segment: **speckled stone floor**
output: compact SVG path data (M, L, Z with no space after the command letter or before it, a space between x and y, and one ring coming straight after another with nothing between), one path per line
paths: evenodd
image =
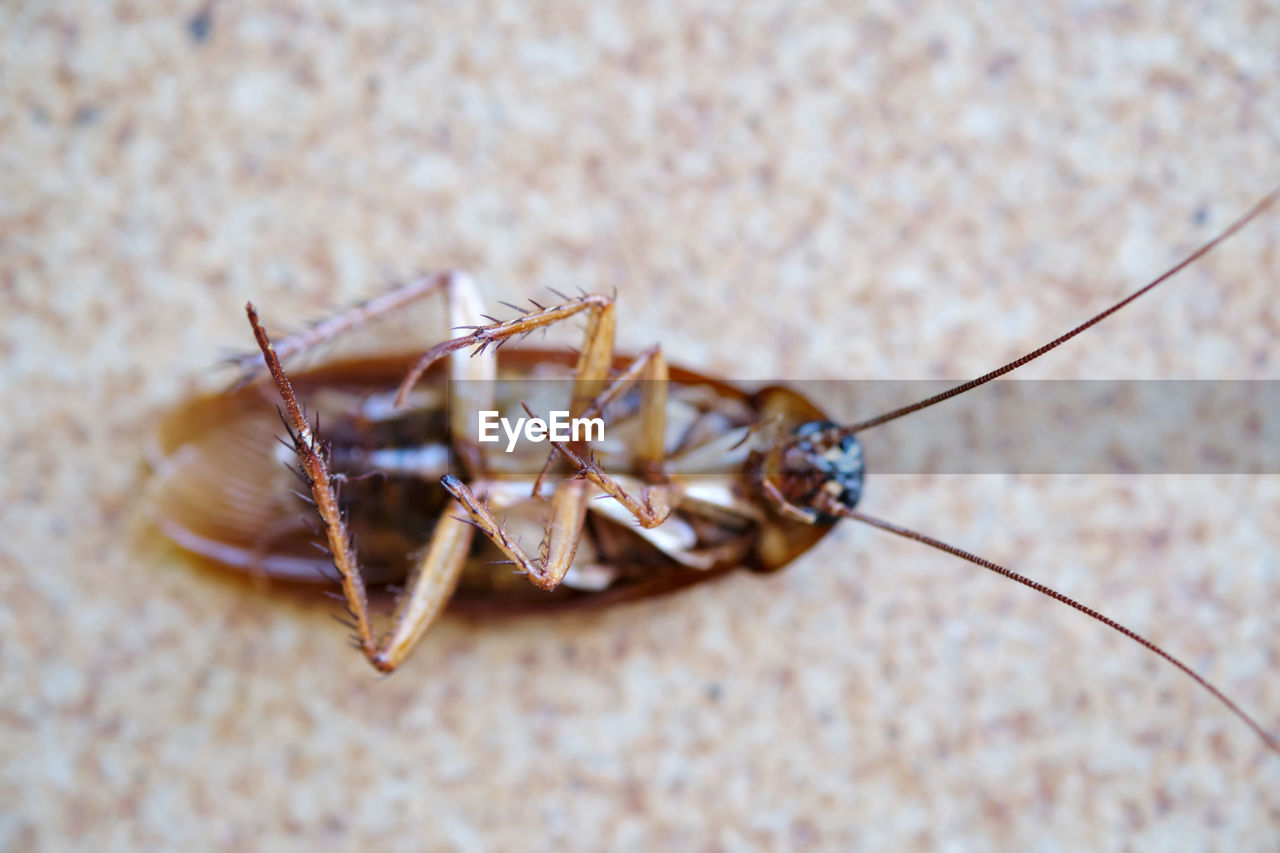
M148 424L207 377L217 355L250 344L240 308L250 296L275 317L315 318L421 268L467 266L495 304L560 289L618 290L625 350L661 341L671 361L732 378L968 378L1033 347L1162 269L1255 201L1280 177L1280 14L1272 3L995 3L965 14L952 4L452 4L8 3L0 11L0 458L0 847L7 849L253 847L449 849L1117 849L1274 849L1280 834L1280 759L1185 677L1100 626L981 570L865 528L843 528L778 576L731 578L669 599L583 616L486 624L446 620L400 673L381 681L348 649L327 608L221 577L145 534L136 515ZM1280 477L872 477L865 508L1007 562L1102 609L1183 656L1280 732ZM1280 377L1280 215L1272 214L1164 290L1026 371L1035 377Z

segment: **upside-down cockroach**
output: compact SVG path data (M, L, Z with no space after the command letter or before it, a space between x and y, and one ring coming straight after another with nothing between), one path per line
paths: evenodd
M340 584L356 646L376 669L388 673L402 663L446 604L470 611L534 610L636 599L706 581L739 567L766 572L784 567L816 543L842 518L855 519L957 556L1065 603L1148 648L1208 690L1279 754L1280 741L1203 677L1163 649L1100 613L1015 571L858 510L865 469L858 434L976 388L1056 348L1174 276L1228 238L1280 198L1278 189L1182 262L1112 306L1021 358L935 396L856 424L838 426L796 391L774 386L753 392L667 364L658 346L629 359L614 354L615 300L589 293L525 310L507 322L483 315L472 280L458 271L426 275L306 330L272 343L251 303L246 312L262 357L246 357L244 381L228 392L191 401L170 416L161 431L150 505L161 531L181 547L236 568L294 581L331 581ZM305 371L287 372L282 361L436 293L444 296L454 329L465 331L419 355L337 360ZM475 427L487 416L533 417L526 391L508 393L500 380L566 379L566 415L606 423L611 440L597 443L555 435L516 462L497 445L485 446ZM580 315L588 322L579 353L517 348L485 354L535 331ZM403 584L388 630L379 636L372 625L366 588ZM299 490L279 462L294 468L305 487ZM278 447L279 417L289 437Z

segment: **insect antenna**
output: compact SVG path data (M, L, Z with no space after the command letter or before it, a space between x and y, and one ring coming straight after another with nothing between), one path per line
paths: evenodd
M1017 582L1089 616L1146 648L1183 672L1216 698L1249 727L1274 752L1280 755L1280 740L1266 731L1257 721L1206 679L1180 660L1157 645L1112 619L1056 590L1012 570L969 552L924 534L892 523L833 501L823 512L860 521L880 529L923 544L957 557Z
M1145 638L1114 620L1058 591L998 564L937 539L864 513L839 502L828 501L822 512L856 520L947 553L1017 582L1085 614L1146 648L1186 674L1253 730L1269 749L1280 755L1280 741L1220 690L1180 660ZM887 423L965 393L1002 376L1055 349L1151 291L1203 257L1280 200L1280 187L1273 190L1221 232L1164 273L1124 298L1058 337L1027 354L983 375L955 386L941 393L850 426L830 428L824 432L824 439L832 441Z
M1215 237L1204 244L1174 266L1144 286L1062 335L1034 350L994 370L931 397L855 424L828 429L823 437L831 440L875 427L924 409L965 393L1013 371L1060 346L1120 310L1190 266L1236 233L1280 199L1280 188L1276 188Z

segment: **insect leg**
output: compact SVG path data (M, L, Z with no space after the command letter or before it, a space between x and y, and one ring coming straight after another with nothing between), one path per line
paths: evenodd
M390 672L402 663L450 599L466 561L474 535L474 527L460 516L466 511L456 501L447 508L436 524L427 552L410 576L406 590L397 603L391 630L381 638L370 661L379 671Z
M475 422L477 411L494 409L494 381L497 371L495 360L486 358L469 358L465 352L459 351L450 355L449 374L449 423L454 449L471 475L476 476L485 470L484 454L478 441L468 439ZM452 280L446 292L450 329L471 328L484 321L484 305L478 290L470 276L458 274Z
M306 350L331 340L371 320L416 302L442 289L449 293L460 288L469 288L474 291L474 286L467 274L456 271L442 271L423 275L318 323L301 332L283 337L273 343L278 358L283 361ZM241 385L251 381L267 366L254 351L234 359L242 371Z
M379 671L390 672L403 662L450 599L466 561L476 528L463 517L464 508L455 502L446 509L435 526L427 551L409 577L405 593L398 600L390 631L380 639L370 661ZM496 366L491 359L469 359L462 353L455 353L450 364L450 427L454 436L464 436L478 409L491 407ZM461 273L448 273L445 278L445 293L451 327L474 325L481 318L483 307L479 293L470 277ZM483 468L483 460L477 444L467 444L455 437L455 449L473 472Z
M295 451L309 484L352 620L357 644L374 667L386 673L399 666L448 600L464 565L474 533L471 525L456 515L464 508L453 503L435 527L427 552L411 575L407 592L398 602L391 631L379 641L375 641L368 609L366 591L351 539L341 512L325 446L320 443L306 417L273 347L251 304L245 307L254 333L284 405L284 414Z
M642 430L635 458L643 478L653 481L665 481L666 475L661 466L665 456L664 444L668 369L660 347L655 345L638 356L595 397L579 415L585 418L601 417L605 409L639 381L647 381L642 388L641 416L643 420ZM533 495L540 494L543 481L556 454L554 445L534 484Z
M643 377L652 380L645 385L641 404L642 430L636 462L646 480L657 481L661 484L642 491L639 499L630 495L616 479L604 472L593 457L584 458L571 443L552 441L552 449L534 484L533 494L540 494L543 480L550 467L551 460L558 452L575 465L581 478L592 483L617 501L645 528L655 528L668 517L671 511L670 490L665 484L666 476L663 470L666 392L666 366L659 347L654 347L637 359L585 408L584 417L599 416L610 402Z
M451 474L442 479L442 484L468 513L473 524L497 546L535 586L550 591L558 586L571 566L583 529L587 504L587 483L583 480L570 480L559 484L553 497L551 516L546 527L538 558L530 557L494 516L484 501L466 484Z
M584 417L600 416L607 405L637 383L643 381L641 407L642 431L635 457L643 476L650 479L666 480L661 464L665 457L665 438L668 368L660 346L655 346L640 354L609 386L586 407Z
M478 327L472 334L437 347L425 355L401 386L401 393L406 392L425 366L444 354L458 351L474 344L480 349L570 317L585 310L591 311L576 369L571 414L575 417L586 411L604 388L613 359L615 316L613 299L601 296L585 296L508 322ZM541 589L552 590L559 585L572 564L585 522L588 497L588 482L583 479L566 480L557 485L551 504L551 510L537 559L530 558L492 514L485 503L462 481L450 474L441 483L469 512L474 523Z
M433 363L446 355L470 348L474 357L491 348L496 349L512 338L523 336L586 311L590 313L583 349L577 365L574 396L584 408L604 384L613 356L614 318L614 300L606 295L590 294L569 300L561 304L525 314L512 320L475 326L470 333L438 344L426 352L408 373L398 388L396 405L404 405L412 388Z
M581 478L593 484L623 506L644 528L653 528L665 521L672 511L670 487L663 485L642 488L639 498L630 495L617 480L605 472L593 458L584 458L567 443L554 442L554 449L563 455L578 468Z
M377 652L369 617L365 585L357 564L349 534L342 516L334 483L327 461L327 450L317 439L301 408L291 383L281 367L279 359L251 303L246 305L247 314L268 369L282 399L286 426L303 473L308 482L352 619L357 641L361 650L371 662L375 661Z
M635 460L642 478L660 483L643 491L638 499L629 494L616 479L607 474L592 457L584 458L577 448L562 442L553 442L553 453L559 452L577 467L581 476L615 499L646 528L656 527L668 517L672 509L670 489L665 485L666 476L661 466L665 457L664 438L665 434L668 369L660 348L656 346L641 355L599 395L585 408L586 416L599 416L607 404L636 383L643 380L641 407L642 430Z

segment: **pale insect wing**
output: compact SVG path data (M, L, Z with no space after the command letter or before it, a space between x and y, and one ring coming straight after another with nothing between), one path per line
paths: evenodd
M317 581L326 578L331 561L308 543L314 541L310 523L291 490L302 487L282 463L276 438L285 431L274 410L251 388L240 392L195 400L172 413L160 427L152 460L155 471L147 496L147 513L160 532L185 550L235 568L289 580Z

